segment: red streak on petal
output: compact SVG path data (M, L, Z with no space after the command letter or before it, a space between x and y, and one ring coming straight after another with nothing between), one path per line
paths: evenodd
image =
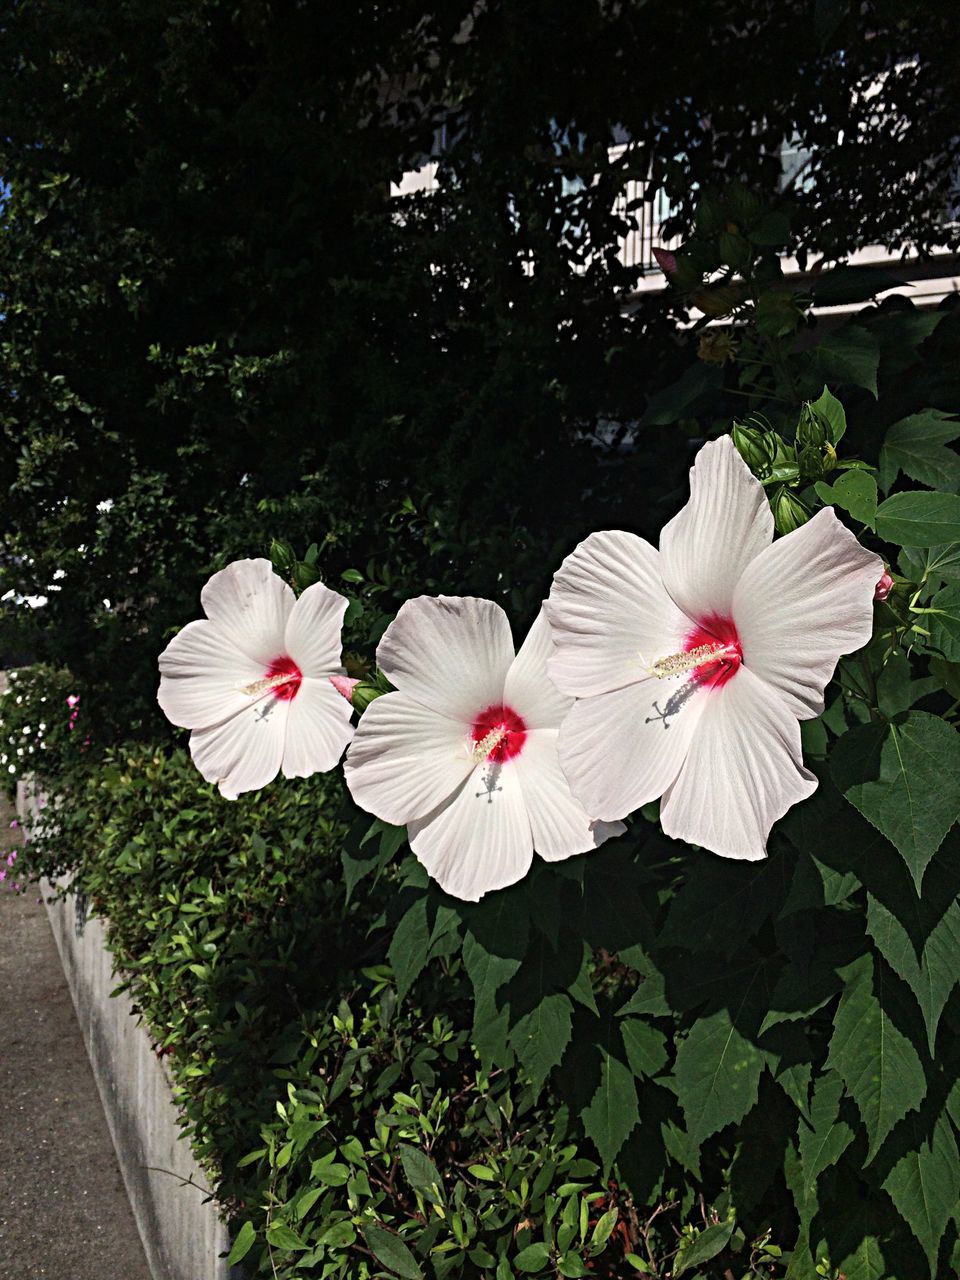
M492 730L501 729L507 730L504 738L491 750L486 758L497 763L502 763L519 754L523 747L527 731L526 723L519 714L505 704L496 704L488 707L479 714L473 722L472 737L474 742L481 742Z
M271 691L274 697L279 700L290 700L294 698L299 690L302 678L301 670L293 660L286 656L282 656L272 662L266 674L267 678L284 677L284 682L276 685Z
M710 689L719 689L736 674L743 660L742 647L733 619L715 614L703 616L684 639L684 653L702 646L722 643L726 648L694 669L696 678Z

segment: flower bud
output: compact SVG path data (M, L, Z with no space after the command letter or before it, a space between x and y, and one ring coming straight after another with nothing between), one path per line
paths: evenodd
M772 506L776 529L779 533L784 534L791 532L805 524L810 518L811 513L806 506L798 497L785 487L781 487L779 491L772 500Z
M353 699L353 692L357 685L361 683L359 679L338 675L328 677L329 681L333 686L347 701L352 703Z
M736 354L736 344L732 336L728 331L719 329L709 329L701 336L698 347L698 357L706 363L722 365L727 361L733 359Z
M284 576L291 570L296 561L296 554L290 544L277 539L272 539L270 547L270 559L275 570L279 575Z
M654 257L657 263L660 268L668 278L672 277L677 271L677 259L675 254L669 251L655 247L652 251Z
M894 581L889 572L885 570L878 581L876 585L874 596L874 600L878 602L886 601L890 594L894 585Z
M383 695L385 690L365 681L361 681L354 687L350 700L354 708L361 713L377 698Z

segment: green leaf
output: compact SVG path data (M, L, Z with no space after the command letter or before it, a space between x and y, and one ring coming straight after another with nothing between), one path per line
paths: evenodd
M742 863L716 858L692 863L684 883L671 901L660 939L661 944L697 951L712 951L729 956L741 948L745 939L754 935L768 918L776 902L777 878L783 871L775 859Z
M910 1041L891 1020L874 990L875 980L883 992L879 973L875 979L873 957L865 953L842 971L844 990L835 1016L827 1063L828 1068L837 1071L857 1105L867 1133L869 1161L898 1121L922 1103L926 1090L926 1082L919 1056Z
M816 401L812 401L810 406L826 427L828 439L834 446L839 443L846 431L846 420L845 411L841 402L834 396L825 385L821 394Z
M356 1236L356 1231L351 1221L343 1220L335 1223L324 1231L317 1240L317 1244L337 1248L347 1247L355 1242Z
M948 856L946 851L930 865L926 878L923 898L916 896L910 883L902 883L894 869L879 862L873 868L867 900L867 929L887 963L910 988L917 1000L926 1026L930 1055L934 1057L936 1036L941 1015L960 975L957 958L960 953L960 903L957 899L957 856Z
M256 1233L252 1222L246 1220L241 1227L235 1238L227 1260L228 1266L233 1266L240 1262L247 1254L255 1241Z
M543 995L534 1009L521 1017L511 1031L510 1041L521 1064L528 1074L535 1089L538 1093L550 1072L559 1063L571 1037L573 1005L567 995L559 993Z
M802 1169L802 1194L805 1201L814 1196L817 1181L821 1173L837 1161L855 1137L853 1131L846 1122L838 1118L839 1105L843 1092L843 1081L836 1072L827 1072L817 1079L811 1104L809 1124L801 1115L798 1128L798 1146ZM803 1206L798 1204L798 1211L803 1212Z
M380 1262L391 1271L407 1280L422 1280L422 1272L412 1252L396 1235L373 1223L366 1223L361 1228L365 1242Z
M820 481L815 484L816 492L823 502L836 506L847 511L857 520L873 529L875 524L878 498L876 480L868 472L861 470L851 470L842 474L833 485Z
M633 1072L604 1046L601 1046L601 1067L599 1084L590 1103L582 1114L582 1123L587 1134L594 1143L601 1157L605 1176L639 1118L639 1111L636 1086Z
M341 579L349 583L360 583L364 581L364 575L355 569L352 568L344 570L341 574Z
M880 456L880 482L884 491L888 491L901 471L913 479L931 488L956 492L960 487L960 456L946 446L960 435L960 422L938 409L926 409L921 412L900 420L889 427Z
M886 541L902 546L917 547L931 547L950 542L960 542L960 496L954 494L922 491L893 494L881 503L877 510L876 529L879 536Z
M863 387L877 397L877 373L880 355L879 344L876 336L861 326L853 324L827 332L812 354L814 366L824 381Z
M723 383L723 372L721 366L708 364L698 360L674 383L651 396L641 420L641 425L668 425L682 418L690 416L698 401L717 392Z
M911 708L915 703L938 687L936 679L928 678L913 680L913 667L904 652L896 652L882 668L876 682L878 708L885 719L892 720Z
M431 928L428 916L428 896L424 894L415 900L397 924L387 952L387 958L397 980L397 996L402 1000L427 963L431 934Z
M695 1142L699 1143L728 1124L742 1119L757 1102L759 1079L764 1063L763 1051L743 1036L732 1023L729 1010L724 1008L696 1019L689 1034L680 1044L676 1058L675 1075L680 1102L684 1112L687 1130Z
M713 1258L728 1245L736 1224L732 1221L713 1224L699 1232L688 1247L681 1247L672 1272L672 1277L678 1277L693 1268L699 1266Z
M842 265L834 269L817 275L810 285L817 306L834 306L866 301L893 287L902 287L903 281L884 269L871 266ZM841 0L839 7L845 11L848 7L847 0ZM818 3L817 9L823 7Z
M412 1189L421 1193L430 1203L443 1204L441 1176L435 1164L426 1153L416 1147L401 1143L398 1147L404 1174Z
M308 1249L309 1245L287 1225L281 1222L271 1222L267 1229L267 1238L271 1247L291 1251Z
M938 612L921 615L920 622L930 631L929 645L940 652L950 662L960 662L960 584L952 584L937 592L927 607Z
M465 914L467 925L461 957L474 990L474 1016L472 1038L485 1069L505 1050L509 1028L509 1009L498 1007L497 993L517 972L526 953L529 936L529 919L516 892L507 890Z
M955 730L938 716L913 710L902 722L885 726L863 725L843 735L836 745L830 762L833 779L849 801L896 847L908 865L919 893L924 871L960 813L960 741Z
M540 1270L547 1265L550 1255L550 1251L547 1245L542 1242L537 1242L528 1246L519 1252L513 1260L513 1264L516 1269L524 1273L532 1273Z
M905 1149L881 1183L926 1253L932 1277L939 1274L937 1264L939 1246L950 1217L956 1212L960 1195L960 1157L951 1123L946 1112L942 1110L931 1129L920 1114L913 1113L904 1120L896 1135Z
M658 1029L646 1021L638 1018L623 1018L620 1027L629 1066L636 1077L651 1078L657 1075L668 1062L668 1054L665 1035Z

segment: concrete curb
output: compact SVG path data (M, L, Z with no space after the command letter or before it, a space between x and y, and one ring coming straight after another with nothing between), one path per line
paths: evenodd
M102 920L87 917L74 895L49 900L50 895L69 887L67 882L42 884L49 918L125 1184L153 1280L229 1280L240 1273L227 1267L224 1256L231 1246L226 1226L221 1222L206 1179L179 1130L169 1077L127 993L110 996L116 985ZM18 811L25 817L37 812L36 798L25 788L18 788Z

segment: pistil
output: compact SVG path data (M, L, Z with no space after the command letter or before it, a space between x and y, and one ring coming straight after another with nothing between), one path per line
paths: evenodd
M738 656L732 646L719 641L698 646L686 652L677 653L657 660L649 670L657 679L663 679L689 672L707 663L722 660L724 655L733 659Z

